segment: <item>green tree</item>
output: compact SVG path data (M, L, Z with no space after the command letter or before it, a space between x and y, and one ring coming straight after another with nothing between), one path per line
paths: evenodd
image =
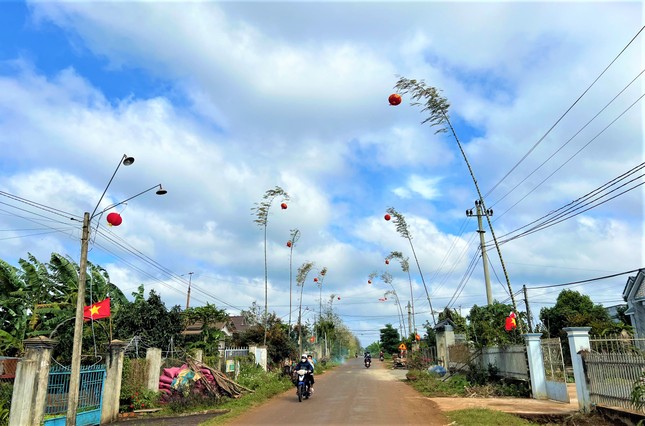
M141 336L148 347L169 348L172 339L176 341L178 336L184 329L180 305L175 305L169 311L158 294L153 289L149 293L148 299L145 298L143 285L140 285L137 292L133 293L134 301L128 304L113 320L114 324L115 338L122 340L129 340L135 336Z
M197 323L201 323L201 333L196 336L185 336L184 341L185 349L202 349L204 354L208 356L212 356L216 355L219 341L225 337L224 333L221 329L221 326L228 321L229 317L225 310L222 310L211 304L207 304L206 306L189 308L181 312L184 328Z
M468 324L466 318L461 316L455 309L451 309L446 307L443 311L439 313L438 318L440 322L444 320L449 319L454 325L454 332L456 333L463 334L467 333Z
M398 353L399 350L398 347L401 341L400 339L399 332L390 324L386 324L384 328L380 329L380 341L382 350L386 353Z
M24 294L25 284L18 268L0 260L0 355L11 356L16 356L22 351L22 342L26 336L28 319L28 301L19 295Z
M605 308L602 305L594 304L590 297L573 290L564 290L559 293L555 306L548 308L541 308L539 318L550 337L561 337L566 335L562 328L569 327L574 327L587 326L591 327L591 334L600 335L617 332L626 327L624 324L618 324L613 322Z
M525 323L526 319L524 314L516 312L518 324L517 329L510 331L505 331L505 322L510 313L513 309L511 305L504 304L494 301L493 304L480 307L476 305L471 308L470 313L467 318L469 320L472 339L477 347L482 347L524 343L520 330L520 321Z
M266 322L268 329L265 334L264 326L264 322L251 327L243 333L236 336L234 341L234 345L243 347L262 343L266 334L267 360L270 366L275 366L280 365L285 358L296 358L298 349L295 343L289 336L289 329L288 325L282 323L275 313L271 313Z

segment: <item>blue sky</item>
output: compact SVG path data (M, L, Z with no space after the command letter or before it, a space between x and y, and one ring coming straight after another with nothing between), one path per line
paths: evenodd
M161 199L147 193L118 208L125 222L109 229L103 221L90 252L90 260L107 268L113 281L128 294L141 284L160 293L168 305L185 304L188 272L193 272L191 306L212 302L234 314L264 300L263 233L252 220L251 209L276 184L291 195L288 210L273 206L268 220L269 309L289 318L289 230L297 228L303 235L293 251L293 270L308 260L329 270L322 289L324 302L339 294L332 307L365 345L377 340L384 323L399 324L395 305L377 301L388 288L366 284L370 272L390 270L403 305L410 299L407 275L383 259L393 250L411 258L416 324L430 320L429 305L408 244L383 217L389 206L405 215L435 311L450 306L466 315L470 306L486 304L475 218L465 217L478 195L454 139L420 123L426 116L406 98L398 108L386 103L398 76L419 79L440 89L451 105L450 117L493 215L496 236L510 233L586 195L643 162L642 39L643 6L638 2L426 2L405 3L371 2L7 2L0 4L0 197L0 258L14 264L29 253L44 261L55 251L79 260L79 223L10 198L7 193L78 217L93 209L123 153L136 157L135 165L120 168L100 207L120 201L160 182L170 192ZM501 245L513 291L621 273L643 267L643 194L638 173L631 191L552 226ZM627 275L573 287L606 306L619 303ZM494 299L509 300L497 252L489 249ZM528 291L534 317L542 306L552 306L561 287ZM311 275L303 290L310 322L320 297ZM619 57L588 91L584 92L620 52Z

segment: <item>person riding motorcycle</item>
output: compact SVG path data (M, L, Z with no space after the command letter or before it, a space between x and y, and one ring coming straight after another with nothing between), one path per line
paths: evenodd
M367 365L368 361L371 365L371 354L369 352L365 352L364 357L364 364Z
M307 357L308 362L310 363L313 369L309 377L310 377L310 392L313 393L314 391L313 386L315 382L314 376L315 366L315 360L314 362L313 357L310 353Z
M306 354L302 354L300 362L295 366L294 371L295 372L302 369L306 370L305 381L309 383L310 391L314 391L311 387L313 384L313 373L314 369L313 364L309 362Z

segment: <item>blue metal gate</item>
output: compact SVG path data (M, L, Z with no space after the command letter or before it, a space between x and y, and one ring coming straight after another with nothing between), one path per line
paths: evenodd
M102 401L102 393L106 375L106 369L103 365L81 366L79 396L76 425L83 426L100 425ZM70 367L55 366L50 369L47 394L44 426L65 426L69 387L71 372Z

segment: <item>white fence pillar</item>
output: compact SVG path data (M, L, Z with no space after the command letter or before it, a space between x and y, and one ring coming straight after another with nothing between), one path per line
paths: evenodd
M580 352L590 350L589 333L591 327L570 327L562 329L568 334L568 339L573 369L577 395L580 410L585 413L590 412L591 404L589 390L586 379L586 375L584 371L583 361Z
M24 340L25 354L17 366L10 412L9 426L38 425L42 423L44 415L52 348L56 342L43 336L28 339Z
M264 371L267 371L268 366L267 365L267 348L264 346L259 347L255 346L249 346L249 353L254 354L256 364L262 367Z
M146 388L151 391L158 392L159 390L159 382L161 371L161 349L157 348L148 348L146 352Z
M118 419L120 400L120 395L122 380L122 374L124 359L124 350L128 343L118 340L112 340L109 346L106 361L106 377L103 389L103 394L101 416L101 424L111 423Z
M528 363L530 380L531 382L532 394L534 399L548 399L547 395L546 380L541 343L540 339L542 335L541 333L528 333L523 335L525 338Z

